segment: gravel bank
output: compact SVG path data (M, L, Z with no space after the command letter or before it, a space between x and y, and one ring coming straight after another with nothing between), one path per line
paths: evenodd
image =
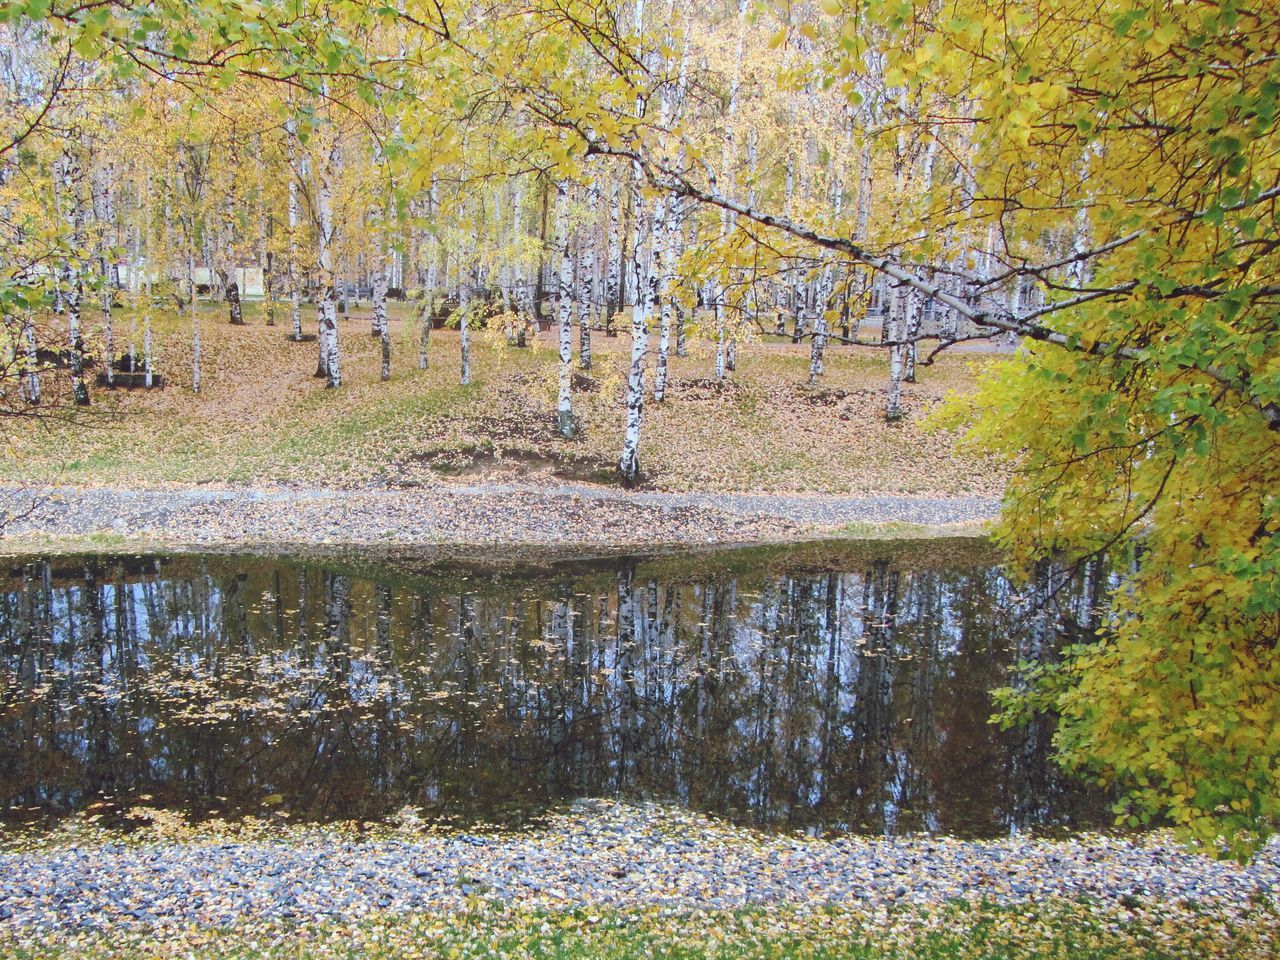
M936 904L956 899L1033 904L1048 897L1091 898L1104 903L1175 910L1188 901L1221 916L1242 912L1261 897L1274 903L1280 888L1280 851L1274 843L1246 867L1189 853L1161 834L1135 840L1089 836L1066 841L839 838L832 840L762 835L663 807L639 807L598 801L583 803L536 831L506 835L397 831L364 843L337 831L295 830L287 842L176 842L88 845L0 856L0 935L140 925L152 928L229 925L252 919L352 920L380 910L445 912L464 908L475 897L521 906L579 906L727 908L749 905Z
M928 528L972 527L995 517L999 503L991 498L936 499L897 497L862 498L802 495L628 493L584 486L542 487L488 485L409 491L124 490L103 488L28 490L0 489L0 510L16 517L5 528L6 539L118 537L172 545L245 545L584 544L605 546L759 542L819 537L852 525L910 525Z

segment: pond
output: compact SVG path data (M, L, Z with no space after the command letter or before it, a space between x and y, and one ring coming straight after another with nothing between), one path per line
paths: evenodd
M1109 824L1106 798L1055 771L1046 723L1005 733L990 724L992 688L1014 681L1016 662L1051 658L1061 641L1097 622L1096 579L1083 575L1056 585L1052 604L1027 603L982 541L951 540L824 545L572 561L444 561L421 557L352 561L227 556L75 556L8 558L0 588L0 817L49 823L86 808L117 819L136 806L179 810L192 818L254 814L304 820L380 820L410 804L430 818L518 825L576 797L652 798L765 828L895 835L923 831L970 837L1059 832Z

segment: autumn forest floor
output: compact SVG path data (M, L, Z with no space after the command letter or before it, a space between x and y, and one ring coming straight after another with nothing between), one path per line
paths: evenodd
M316 344L288 342L286 325L267 326L251 303L248 326L230 327L221 304L202 307L202 391L192 393L189 320L172 313L154 316L155 367L166 379L165 390L145 391L93 389L93 406L72 423L56 419L10 425L0 485L58 489L62 510L47 510L10 529L45 535L132 534L152 528L135 516L121 529L122 502L101 500L110 491L166 491L171 500L149 504L176 540L190 540L192 529L214 529L211 514L281 513L280 491L299 492L287 502L292 531L278 532L276 520L260 521L256 535L278 540L327 540L329 526L372 512L373 531L356 539L396 539L397 513L457 517L479 497L501 498L505 517L561 515L588 541L615 541L631 506L662 541L776 539L894 525L933 528L990 518L1006 477L1003 467L957 450L957 436L924 423L948 392L969 391L990 353L946 354L904 389L904 420L891 426L882 417L888 365L881 351L832 345L820 385L807 386L808 347L774 340L740 345L736 373L716 384L710 343L691 337L689 357L673 358L667 400L646 405L641 460L644 477L639 500L618 488L614 467L620 450L630 338L594 334L592 370L578 371L576 327L573 407L581 429L572 441L555 431L556 353L551 331L526 349L511 348L500 330L473 334L473 383L460 387L458 332L433 330L428 371L417 369L417 327L392 309L393 376L379 382L379 341L370 336L367 306L341 322L343 387L328 391L314 375ZM142 340L127 313L117 310L113 318L118 349ZM543 522L509 525L498 540L544 539ZM421 526L411 541L448 539L450 522ZM458 539L483 539L484 518L455 530ZM191 491L241 494L218 509ZM94 518L95 501L77 499L90 487L111 517ZM321 518L297 514L297 500L306 498ZM575 535L553 522L552 540ZM194 505L204 511L192 517L176 516ZM650 384L656 351L656 336L651 340ZM727 494L773 495L748 500ZM8 508L23 513L21 498Z

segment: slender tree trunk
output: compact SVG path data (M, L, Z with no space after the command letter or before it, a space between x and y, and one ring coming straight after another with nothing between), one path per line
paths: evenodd
M153 376L152 339L151 319L148 313L144 320L144 386L148 389L153 388ZM198 347L198 330L193 344Z
M719 283L715 280L710 280L708 284L708 292L712 307L716 335L715 376L718 383L725 379L725 360L726 332L723 317L723 306Z
M904 364L903 379L909 383L916 383L917 341L923 320L923 297L919 292L913 289L908 296L908 309L905 327L905 338L908 342L904 346Z
M195 271L194 226L192 232L193 238L188 248L188 266L189 304L192 335L192 386L193 392L198 394L201 389L201 368L202 352L201 337L197 307Z
M335 138L321 167L317 191L319 265L321 288L318 346L319 350L319 364L317 375L326 378L326 387L335 388L341 385L340 362L335 282L334 249L335 228L333 210L333 191L341 156L339 139Z
M904 288L890 291L885 317L885 326L888 339L891 343L890 352L890 382L886 405L886 421L895 422L902 418L901 399L901 392L904 362L904 351L900 342L905 325L903 315L906 308L906 292Z
M648 344L648 314L645 290L643 263L638 232L634 238L632 256L635 302L632 308L631 355L626 398L626 417L623 448L619 463L619 470L622 481L628 487L635 486L640 478L639 448L645 395L644 370ZM634 192L632 214L635 223L642 221L642 201L638 189ZM640 171L632 171L637 185L640 178Z
M811 385L816 383L817 379L824 371L824 353L828 336L828 322L820 304L820 311L814 321L814 332L811 345L811 360L808 381Z
M391 377L391 371L392 349L386 303L388 285L387 266L384 262L383 269L375 273L374 280L375 286L375 310L379 309L376 305L381 302L379 326L380 349L381 355L381 381L388 381Z
M420 325L420 332L418 348L418 369L423 370L429 369L429 339L432 321L434 294L424 291L421 302L418 307L417 314Z
M667 203L666 219L663 229L665 235L661 256L661 275L658 281L658 294L660 314L659 349L654 384L654 400L659 403L664 401L668 377L669 352L673 314L675 306L672 294L677 254L677 240L681 231L680 201L672 196Z
M263 309L267 326L275 326L275 314L273 264L274 259L270 243L272 236L274 218L268 214L265 199L265 183L259 182L256 199L257 245L258 262L262 280ZM261 150L260 138L255 138L255 148Z
M114 330L112 318L112 307L113 293L106 254L102 258L102 282L101 303L103 314L104 351L103 368L108 385L112 385L114 381L115 353Z
M26 386L26 400L31 405L39 405L41 398L41 387L38 362L36 333L32 317L29 313L25 313L23 319L22 339L25 350Z
M232 325L245 325L239 287L236 275L236 267L234 251L234 211L231 197L229 192L224 202L223 230L219 252L220 265L217 271L223 284L224 299L228 305L229 321Z
M381 350L381 380L385 382L391 378L391 346L387 307L387 298L389 283L389 266L386 252L384 224L380 216L372 225L374 236L374 255L372 267L373 300L372 323L372 333L379 338Z
M289 288L291 326L293 339L300 342L303 338L300 287L298 275L298 243L297 234L299 223L298 180L300 174L297 165L294 140L295 133L294 121L290 120L287 125L286 139L289 169L287 197L288 243L287 281Z
M640 476L639 445L643 418L644 396L644 369L648 343L648 318L645 306L641 303L632 306L632 344L626 403L626 420L623 449L619 465L620 474L624 485L631 487L638 483Z
M610 185L610 198L608 214L608 229L605 304L605 325L607 330L611 325L611 318L622 308L620 303L622 259L622 190L620 182L614 178Z
M686 322L686 313L683 305L677 300L674 305L676 313L676 353L677 357L688 357Z
M572 410L571 387L572 369L571 365L573 261L568 234L568 195L564 182L557 182L555 188L556 194L554 235L552 239L553 249L559 253L558 286L558 330L559 356L557 406L557 429L562 437L571 438L575 432Z
M69 362L75 405L87 406L91 403L84 377L84 345L81 326L81 306L83 283L80 262L84 244L84 220L82 187L83 169L79 158L73 149L65 148L60 156L60 180L65 195L66 209L64 220L69 232L70 253L62 262L62 282L63 306L68 320Z
M591 242L592 235L584 230L580 238L578 253L576 285L578 298L579 343L579 365L582 370L591 370L592 356L591 328L594 293L592 287L592 271L594 252ZM594 200L598 195L592 186L589 199Z
M94 198L93 210L99 233L98 246L98 257L100 276L99 302L103 315L103 328L104 348L103 371L108 385L114 384L114 355L115 351L112 307L114 296L109 231L114 221L113 198L113 177L114 165L108 163L102 172L101 187Z
M534 322L541 331L543 307L546 297L545 283L550 193L550 187L544 182L542 186L540 232L539 236L540 242L533 305Z
M471 383L469 325L469 290L465 281L459 285L459 322L461 361L460 383L467 386Z

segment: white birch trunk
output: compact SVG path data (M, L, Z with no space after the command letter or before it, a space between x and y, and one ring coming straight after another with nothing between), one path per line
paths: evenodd
M907 299L905 287L888 291L888 302L886 306L885 323L887 337L890 342L890 381L886 405L886 421L895 422L902 418L901 400L902 384L904 369L904 351L901 344Z
M420 326L419 330L418 353L418 369L423 370L429 369L429 343L430 331L433 319L434 295L424 292L417 313Z
M391 343L390 339L387 306L390 266L387 255L385 222L379 209L378 214L371 224L374 237L372 272L373 303L372 318L372 335L379 337L381 353L381 365L380 378L384 382L391 378Z
M66 204L63 220L68 231L69 255L62 261L62 279L63 307L67 316L69 344L69 360L74 402L80 406L88 406L90 402L89 392L84 379L84 346L82 333L81 306L83 283L80 260L83 253L84 237L82 182L83 172L79 158L73 149L65 148L59 158L60 169L58 179L62 186Z
M571 394L572 290L572 274L573 264L568 235L568 196L564 182L556 182L555 189L554 235L551 244L559 252L558 287L558 329L559 359L557 405L557 429L562 437L571 438L574 434Z
M919 336L923 319L923 313L924 303L922 294L916 290L912 289L908 296L908 306L903 340L908 341L903 345L904 359L903 379L909 383L916 383L916 369L917 353L916 340Z
M232 325L244 325L243 311L237 279L234 252L234 208L231 196L229 192L224 199L222 233L218 253L220 264L218 271L223 283L224 299L228 305L229 321Z
M144 321L144 386L148 389L152 388L154 379L153 368L153 350L151 320L148 314ZM198 335L196 341L198 345Z
M41 398L41 385L40 381L36 334L32 316L28 313L24 313L22 334L23 346L25 353L25 390L27 402L31 405L39 405Z
M608 233L605 302L604 308L606 312L605 325L609 326L613 315L621 309L620 296L620 284L622 264L622 184L616 179L610 184L610 199L608 215Z
M201 336L197 308L197 302L195 276L195 262L194 239L188 247L188 264L189 306L192 334L192 386L193 392L199 394L201 387L201 372L202 351ZM151 364L148 358L148 369Z
M99 302L103 314L102 329L104 341L104 352L103 369L108 386L114 384L114 332L112 319L113 281L110 259L110 242L109 231L114 219L113 202L113 179L114 165L108 162L101 176L101 189L94 191L93 212L98 230L98 257L100 276Z
M470 353L469 328L469 288L464 280L459 286L459 323L461 362L460 384L465 386L471 384Z
M811 346L811 358L808 381L811 385L816 383L818 377L824 373L824 353L829 333L827 318L821 304L819 304L819 311L815 318L814 325L814 331Z
M679 198L673 196L668 199L663 231L665 235L661 257L661 275L658 282L658 296L660 303L660 323L658 356L654 385L654 402L664 402L669 372L669 354L673 317L675 306L672 293L676 264L678 239L681 234L681 204Z
M633 278L636 294L632 312L631 334L632 338L630 366L628 375L623 448L619 463L619 471L624 486L636 486L640 477L639 449L645 396L644 371L649 337L646 289L640 239L640 225L643 220L643 207L642 196L637 188L633 196L633 210L634 242L632 253ZM640 171L633 171L636 183L640 183Z
M322 164L317 186L318 242L318 255L321 289L318 344L319 364L317 375L325 377L327 388L335 388L341 385L340 362L335 281L334 254L335 227L333 209L333 197L338 165L340 161L340 142L336 136Z
M303 338L300 287L298 275L298 243L297 234L299 222L298 180L301 175L297 161L294 141L295 133L295 121L291 120L286 123L286 138L288 163L289 167L287 197L288 244L287 281L289 287L290 313L293 340L300 342Z
M576 279L579 331L579 365L581 370L591 370L592 352L591 331L593 299L592 280L592 269L594 254L591 242L591 235L584 230L580 238L577 261ZM592 186L588 195L592 207L598 195Z
M259 186L257 201L258 243L258 256L263 288L263 304L265 315L266 326L274 326L276 322L275 301L274 255L271 249L272 217L267 213L265 201L265 182Z

